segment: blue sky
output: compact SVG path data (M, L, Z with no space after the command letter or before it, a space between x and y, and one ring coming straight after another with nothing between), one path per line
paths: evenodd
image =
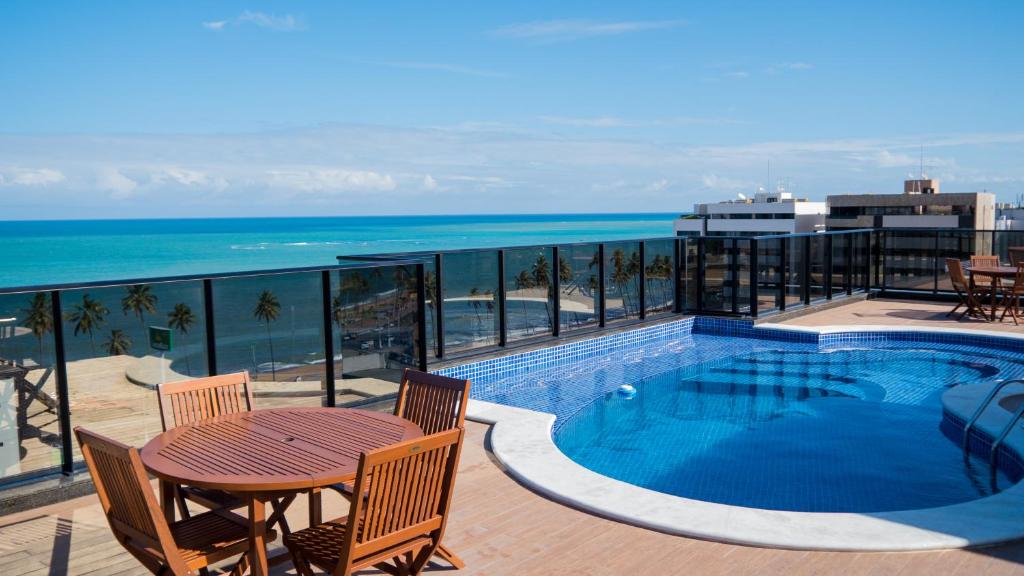
M902 178L917 171L921 144L928 174L942 178L944 191L991 190L1007 201L1024 191L1024 106L1024 43L1017 27L1024 12L1019 2L715 2L683 4L676 2L61 2L8 0L0 5L0 193L6 218L115 216L119 217L419 213L685 211L697 200L718 200L767 184L767 164L800 195L819 199L830 193L900 191Z

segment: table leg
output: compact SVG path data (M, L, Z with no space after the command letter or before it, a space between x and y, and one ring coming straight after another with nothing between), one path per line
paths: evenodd
M998 278L994 277L991 283L991 320L995 321L996 317L997 295L997 288Z
M266 548L266 520L265 516L266 510L266 501L260 495L252 494L248 496L248 508L250 525L249 530L249 542L250 568L252 576L269 576L269 569Z
M160 479L159 484L159 488L161 505L166 519L169 524L175 522L175 511L176 501L175 496L176 488L174 484Z
M315 526L322 523L322 493L320 488L313 488L309 494L309 526Z

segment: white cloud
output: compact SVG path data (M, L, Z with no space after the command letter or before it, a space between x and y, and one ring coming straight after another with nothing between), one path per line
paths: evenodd
M750 73L746 71L734 71L732 72L728 72L722 75L725 77L733 79L745 79L750 77Z
M430 174L426 174L423 179L422 186L425 190L436 190L438 187L438 183Z
M64 174L57 170L46 168L34 169L9 168L11 169L0 169L0 186L46 186L56 184L65 180Z
M291 14L277 15L256 11L245 10L236 17L223 20L205 21L200 24L206 29L218 31L223 30L229 25L238 26L248 24L267 29L285 32L300 31L306 28L305 23L302 19Z
M187 187L200 187L220 191L228 187L228 183L224 178L212 176L203 171L183 168L175 166L166 166L168 167L153 168L149 170L149 177L148 186L162 186L166 184L175 184Z
M612 36L645 31L669 29L684 26L686 22L682 20L661 20L605 22L583 19L562 19L506 25L492 31L496 36L524 39L541 42L549 42L570 41L589 37Z
M649 192L661 192L666 190L670 187L671 183L667 178L661 178L650 183L646 186L645 190Z
M394 190L397 186L392 176L372 171L319 168L313 169L273 170L266 172L269 177L267 184L272 187L281 188L304 192L375 191L387 191Z
M679 117L661 118L649 120L627 120L622 118L611 116L583 117L561 116L543 116L539 118L544 124L578 127L595 128L647 127L697 125L739 124L737 120L725 118L707 117Z
M717 174L706 174L701 177L701 183L703 187L712 190L721 190L725 191L740 190L751 190L756 187L756 183L752 181L748 180L726 177L721 176Z
M101 190L110 192L110 198L118 200L126 199L132 197L139 184L132 179L124 175L119 169L111 167L101 167L96 174L96 186Z
M476 68L455 64L436 62L400 61L379 61L356 59L352 60L367 64L383 66L391 68L415 70L437 71L470 76L493 78L503 78L509 76L506 74L490 70Z

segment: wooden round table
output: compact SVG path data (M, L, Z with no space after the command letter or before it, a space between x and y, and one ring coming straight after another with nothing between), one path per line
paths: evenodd
M991 301L990 305L991 313L991 320L995 320L996 313L998 289L1000 285L1000 280L1005 279L1014 279L1017 272L1017 268L1012 266L973 266L969 267L970 281L974 286L975 282L975 276L985 277L990 279L990 283Z
M173 518L173 486L180 485L223 490L237 494L248 502L250 523L250 555L253 574L264 575L268 569L265 542L266 529L283 510L277 510L270 520L265 519L266 503L284 495L322 488L336 483L353 481L361 453L424 435L422 430L412 422L390 414L343 408L275 408L221 416L167 431L151 439L141 450L141 458L148 470L160 480L163 510ZM319 522L319 502L311 503L310 522Z

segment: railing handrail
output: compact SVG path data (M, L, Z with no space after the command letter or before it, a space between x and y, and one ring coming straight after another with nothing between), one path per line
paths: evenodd
M16 286L0 288L0 295L85 289L115 287L142 284L157 284L263 276L323 272L322 271L346 270L420 264L426 261L422 258L403 258L387 260L368 260L359 265L334 264L302 267L234 271L215 273L204 273L155 277L92 281L41 285Z

